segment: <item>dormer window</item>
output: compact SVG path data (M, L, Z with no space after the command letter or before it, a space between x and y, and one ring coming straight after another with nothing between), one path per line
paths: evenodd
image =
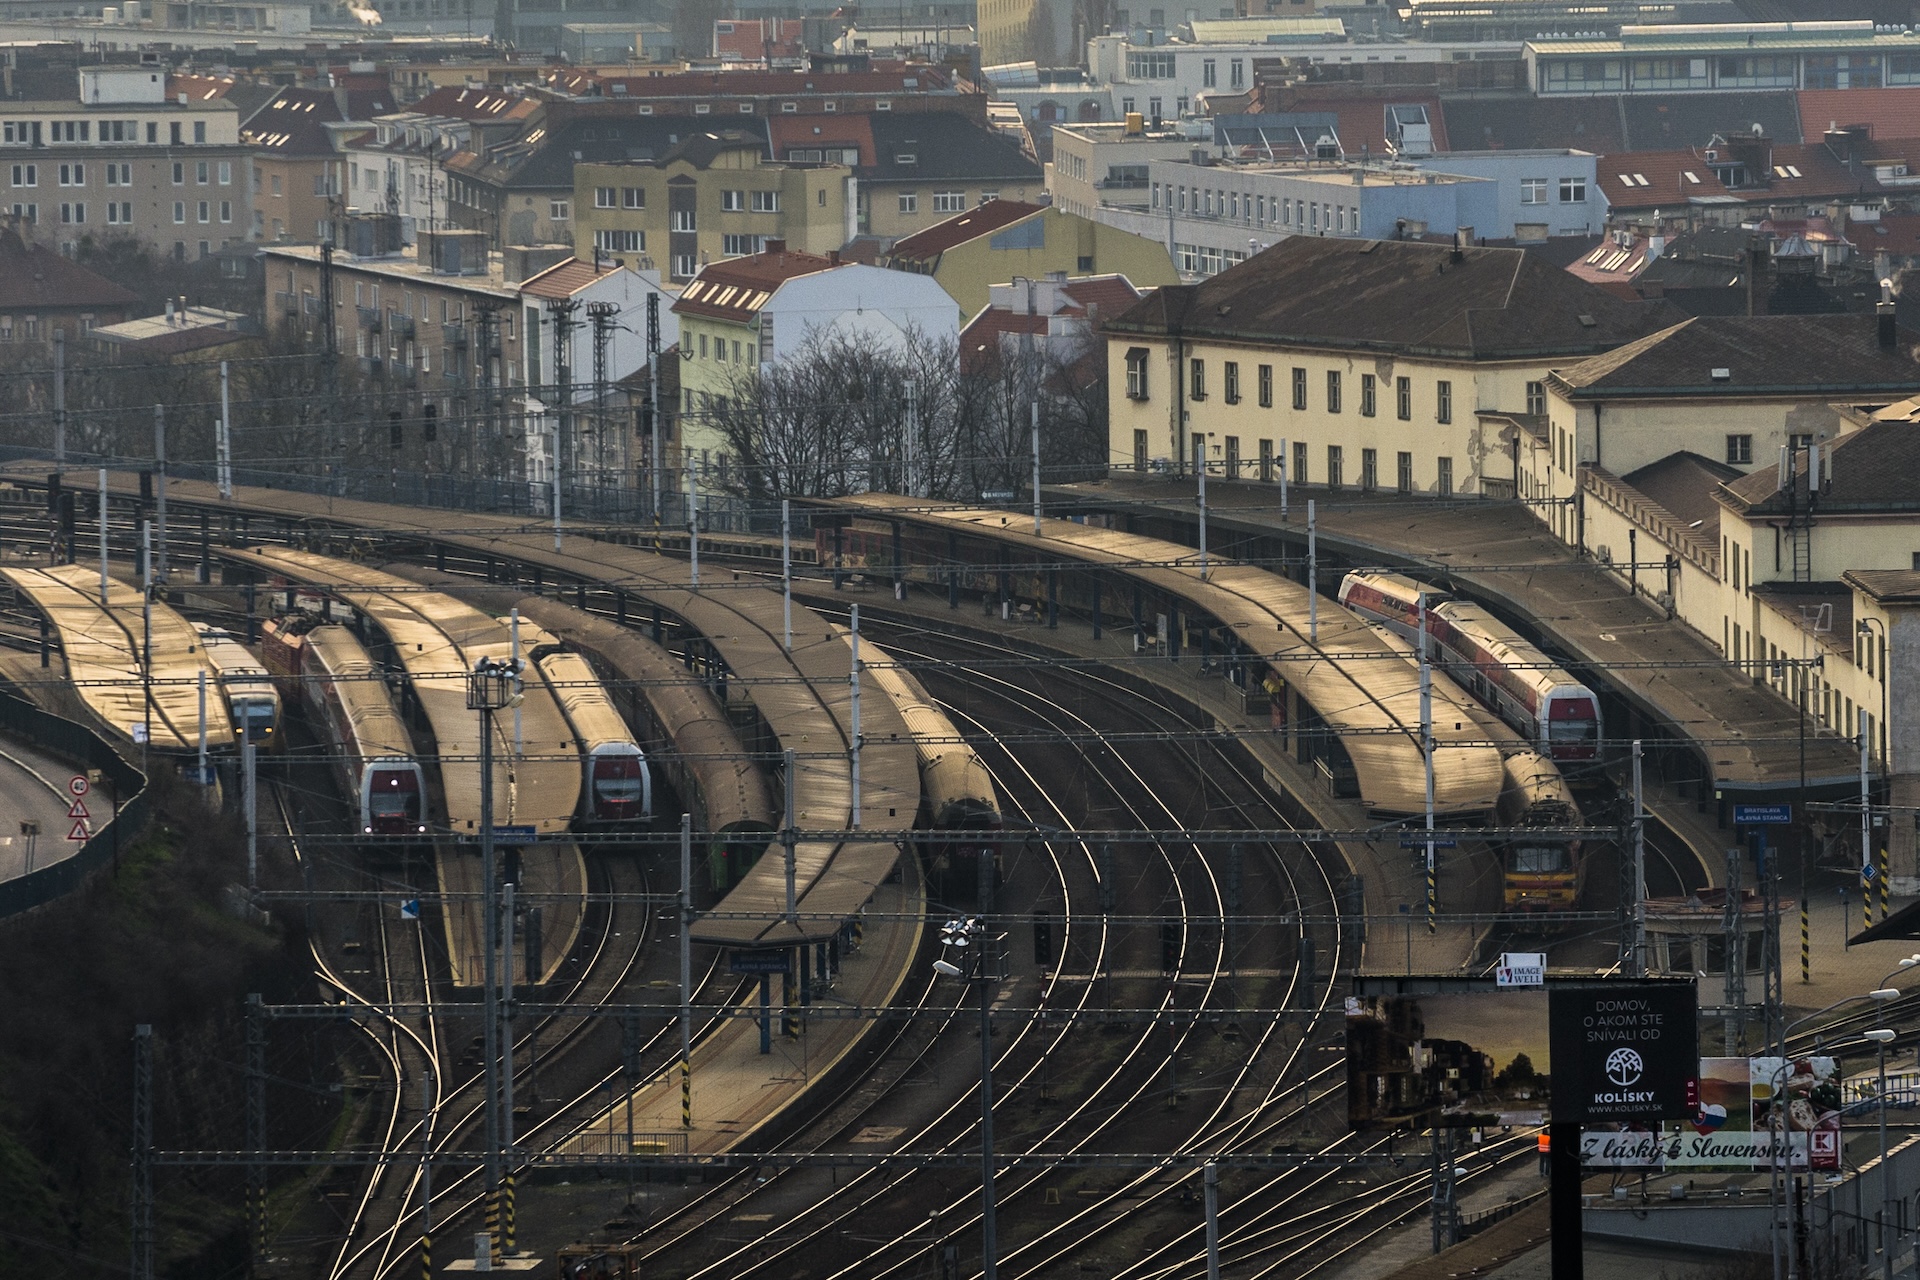
M897 165L906 166L911 166L917 163L917 153L900 153L896 154L895 161Z

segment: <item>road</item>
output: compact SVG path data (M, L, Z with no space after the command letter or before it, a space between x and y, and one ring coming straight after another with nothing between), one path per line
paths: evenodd
M79 769L12 738L0 738L0 880L11 879L72 856L82 848L82 841L66 839L76 821L67 815L72 799L66 791L67 782ZM84 798L90 813L88 832L98 830L112 813L112 798L103 791L97 791ZM22 835L22 822L38 822L38 836Z

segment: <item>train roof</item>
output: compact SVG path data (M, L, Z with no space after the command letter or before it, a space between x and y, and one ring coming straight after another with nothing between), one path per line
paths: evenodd
M425 591L403 578L360 564L283 547L252 550L222 549L222 556L260 571L324 589L365 613L386 634L432 727L439 756L454 762L440 768L449 824L456 834L476 835L480 824L480 770L467 765L480 754L479 715L466 707L467 677L480 658L509 659L513 647L506 627L490 615L443 594ZM494 716L494 825L531 827L543 835L568 829L577 804L581 782L577 753L559 705L540 682L527 685L519 717L523 753L516 760L513 715Z
M1363 802L1373 812L1413 815L1425 811L1425 760L1420 747L1418 667L1382 641L1359 616L1324 598L1318 604L1318 644L1309 641L1309 593L1305 586L1259 568L1213 557L1203 579L1194 549L1153 538L1056 519L1045 519L1041 536L1000 510L930 507L922 500L870 493L829 504L930 527L955 529L1112 569L1175 597L1217 620L1256 654L1270 655L1272 671L1295 688L1336 732L1353 763ZM1500 792L1501 758L1474 723L1471 698L1448 680L1433 681L1435 811L1447 817L1492 811Z
M360 746L362 757L401 756L410 759L415 755L411 737L393 705L384 676L356 635L345 626L327 625L314 628L306 633L306 661L318 665L320 672L333 681L336 695Z
M270 672L239 639L223 629L206 623L194 622L194 627L209 665L224 685L271 684Z
M58 634L72 684L89 711L118 738L132 742L135 724L146 723L149 746L160 751L198 750L200 730L199 681L203 672L210 681L217 678L190 622L160 601L152 603L149 626L140 589L110 577L107 608L100 604L98 570L73 564L51 567L5 567L0 572L45 615ZM206 714L207 743L210 748L227 748L234 742L230 716L222 699L209 699ZM141 652L151 653L151 666L143 682Z
M894 703L914 740L925 798L935 812L955 801L980 800L996 816L1000 810L991 773L977 752L962 739L956 726L909 670L902 667L884 650L863 639L860 645L867 675Z
M574 734L576 747L584 752L609 744L634 744L632 732L599 678L585 658L576 653L558 652L539 658L538 666Z

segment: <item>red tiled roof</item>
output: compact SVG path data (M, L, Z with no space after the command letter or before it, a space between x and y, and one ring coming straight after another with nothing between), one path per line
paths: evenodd
M520 287L525 294L547 299L565 299L597 280L620 269L617 263L596 265L592 262L573 258L556 264L525 280Z
M238 83L234 77L191 74L169 74L166 83L167 98L177 101L180 93L187 93L190 102L222 99L232 93Z
M28 246L13 231L0 231L0 311L96 307L103 308L135 307L140 301L135 293L60 254L38 246Z
M1639 296L1632 283L1649 261L1647 236L1633 236L1626 245L1619 244L1612 238L1606 239L1565 269L1571 274L1628 300L1638 300Z
M1898 257L1920 255L1920 214L1882 213L1877 222L1854 222L1849 225L1848 236L1862 252L1870 255L1883 251Z
M1017 201L994 200L897 241L890 252L891 258L930 260L948 249L998 230L1045 210L1046 206Z
M1103 315L1116 315L1137 302L1142 295L1124 275L1112 274L1070 280L1065 287L1066 294L1074 300L1080 310L1097 310Z
M1287 90L1270 89L1263 92L1257 109L1277 113L1330 113L1336 116L1338 136L1344 150L1351 156L1359 156L1365 150L1375 156L1387 155L1386 109L1396 105L1424 106L1433 133L1435 150L1442 151L1450 149L1442 104L1437 96L1410 91L1387 90L1374 97L1320 96Z
M1871 139L1920 138L1920 87L1886 87L1874 89L1801 90L1796 95L1804 139L1821 139L1830 127L1846 128L1851 125L1865 125Z
M661 76L595 76L580 72L567 77L567 84L600 85L603 94L627 99L777 96L819 96L857 94L906 94L948 90L951 86L943 70L925 65L912 65L896 69L859 72L831 72L743 70L681 73Z
M792 150L822 148L858 148L861 166L870 166L876 163L877 151L869 115L774 115L766 118L772 156L776 160L785 162Z
M1730 194L1714 173L1691 149L1638 152L1600 156L1595 163L1598 183L1611 206L1629 208L1656 206L1665 203L1680 205L1699 197L1722 197Z
M750 319L780 285L788 280L832 268L836 264L827 257L783 249L709 264L686 286L680 298L671 306L674 312L738 321Z

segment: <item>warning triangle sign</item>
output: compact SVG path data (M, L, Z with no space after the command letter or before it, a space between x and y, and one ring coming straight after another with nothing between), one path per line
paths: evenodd
M90 814L83 800L76 798L68 811L68 817L83 820L89 818Z
M76 820L67 838L71 841L83 842L90 838L85 820Z

